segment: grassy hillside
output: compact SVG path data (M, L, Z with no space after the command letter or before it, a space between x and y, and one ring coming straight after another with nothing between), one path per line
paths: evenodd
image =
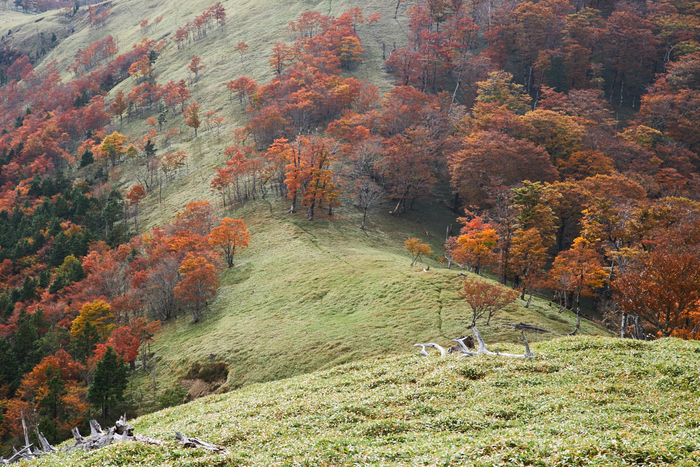
M648 342L589 337L563 338L532 346L539 357L531 362L497 357L450 358L423 358L411 355L348 364L330 370L277 382L253 385L227 395L213 396L137 419L134 424L137 432L169 441L165 447L125 444L94 452L48 457L35 464L51 466L175 465L180 466L245 465L497 465L577 466L662 465L692 466L700 463L700 418L696 404L700 393L700 343L675 340ZM201 451L186 451L175 446L174 430L227 446L230 455L209 455Z
M252 235L251 246L240 255L234 268L223 273L221 287L205 321L193 326L185 315L167 326L154 347L159 367L174 376L182 375L191 361L206 361L211 353L231 364L228 382L229 387L292 376L364 357L413 351L412 344L419 341L436 341L444 345L452 344L451 339L464 334L469 323L469 308L458 294L463 281L458 270L448 270L431 257L423 263L432 267L427 272L421 267L410 268L410 258L403 247L403 240L411 236L419 236L439 249L448 212L445 206L422 204L404 218L397 219L385 213L371 217L368 231L359 231L360 213L347 206L330 220L323 216L311 223L302 217L286 214L287 202L276 201L268 205L259 201L233 213L244 217ZM545 301L535 301L528 311L520 303L516 310L498 315L483 331L488 342L516 342L518 334L503 323L525 322L561 332L571 332L576 319L568 312L560 314ZM606 332L589 323L583 323L582 333ZM164 373L162 387L171 385L169 374ZM535 340L552 335L535 335L530 338Z
M211 354L231 365L225 388L293 376L365 357L413 351L412 344L418 341L436 341L449 346L450 339L464 334L469 310L458 294L462 281L458 271L442 269L434 258L424 261L432 269L409 268L410 260L403 247L403 240L414 235L431 243L435 252L441 252L446 225L455 225L454 216L440 200L417 205L417 209L398 219L387 214L389 207L382 207L370 220L367 232L359 231L360 214L346 198L331 220L321 215L313 222L286 214L287 202L275 198L218 214L243 218L253 236L250 247L237 258L236 267L221 274L221 287L203 322L193 327L188 315L166 324L152 349L155 355L157 391L150 389L152 364L148 374L142 373L131 393L141 408L150 407L163 391L176 387L193 362L207 362ZM180 116L171 117L164 127L179 126L182 132L171 150L186 149L191 156L185 175L164 186L162 203L152 194L140 205L140 225L142 229L167 222L191 200L209 199L220 205L208 189L214 167L223 163L222 149L231 142L230 130L245 124L245 116L237 102L230 102L224 83L246 74L264 84L274 75L267 62L273 42L293 40L286 25L303 11L311 9L335 15L359 4L367 14L379 10L384 17L378 24L358 26L365 47L364 62L353 74L388 91L394 80L382 70L382 42L389 49L405 41L405 6L401 7L398 20L393 19L395 4L373 0L360 4L356 1L286 2L283 9L274 0L224 0L228 17L226 26L210 30L207 36L179 51L173 44L153 65L160 83L188 78L187 65L194 54L201 56L206 67L191 92L204 111L214 109L227 118L220 133L203 131L196 140ZM10 45L35 54L41 31L47 38L55 31L59 43L44 56L38 66L56 60L63 70L78 49L109 34L117 37L121 53L144 38L166 38L215 2L208 0L185 2L120 0L103 5L112 9L104 27L90 28L84 13L70 19L54 11L39 15L9 14L13 30ZM491 326L482 329L488 342L516 342L517 334L504 323L525 322L564 333L573 330L575 318L568 313L559 314L545 302L535 301L529 311L522 307L496 318ZM125 163L113 176L111 183L126 190L136 182L134 168ZM144 115L113 127L133 138L145 134ZM138 21L163 16L163 21L143 32ZM234 48L240 40L249 43L250 52L241 58ZM111 91L108 100L119 90L128 91L134 83L129 78ZM602 333L601 329L584 322L582 333ZM530 337L534 341L550 335Z
M169 440L166 448L130 445L43 459L41 465L499 465L627 465L662 464L695 465L700 459L700 422L695 405L700 393L697 344L672 341L645 343L597 337L561 338L575 327L575 317L537 298L528 310L521 304L480 328L487 342L505 351L518 349L518 336L510 324L523 322L559 333L527 335L540 359L525 362L499 358L418 358L413 343L431 341L449 347L452 338L466 334L470 311L459 293L463 279L458 270L446 270L440 259L446 226L455 224L454 215L438 196L400 218L391 217L385 205L370 216L366 232L358 229L361 214L347 198L332 218L320 213L315 221L287 214L288 201L273 197L218 211L219 216L243 217L252 235L251 246L237 255L235 268L222 271L220 291L196 326L187 315L166 323L153 346L148 372L138 370L128 393L129 402L143 412L178 400L178 392L164 402L195 362L225 361L230 369L222 389L233 391L143 417L135 421L137 432ZM292 42L286 25L302 11L312 9L335 15L355 6L384 14L381 22L357 30L365 45L364 63L352 73L388 91L394 81L382 71L382 43L389 50L405 41L405 15L393 20L394 2L304 1L279 3L271 0L223 0L228 14L227 26L210 30L207 37L178 50L172 45L153 65L160 83L188 78L187 66L193 55L200 55L206 67L191 92L204 111L215 110L226 117L221 133L202 130L196 140L180 116L170 116L165 128L176 126L182 130L171 150L186 149L191 156L184 175L164 186L162 202L152 193L139 208L141 230L167 222L191 200L210 199L219 206L209 189L214 167L223 163L222 149L232 142L231 130L247 123L237 102L231 102L224 83L246 74L264 84L273 76L267 60L273 42ZM56 60L64 70L78 49L111 33L117 38L121 53L145 37L163 39L210 6L214 1L118 0L108 4L112 12L104 28L90 28L84 15L69 19L54 12L33 16L2 12L0 26L12 30L10 45L36 55L43 38L56 34L57 40L37 66ZM225 457L178 449L171 440L174 429L224 445L232 452ZM430 243L436 253L412 269L402 241L414 235ZM112 185L126 190L136 182L135 169L128 162L112 173ZM148 114L109 127L133 138L145 135L144 120ZM602 328L584 321L581 334L607 334ZM163 21L144 32L137 23L163 15ZM128 91L134 83L129 78L110 92L108 102L118 90ZM233 47L244 40L251 51L241 58Z
M208 184L213 176L212 168L223 163L221 154L226 146L234 143L230 131L246 124L246 116L237 101L232 101L225 83L246 75L261 83L267 83L275 75L267 60L275 42L293 43L295 37L288 31L288 24L304 11L313 10L337 16L351 8L359 6L368 14L379 11L383 18L376 24L358 26L358 33L364 45L363 63L349 75L361 79L368 79L383 92L390 90L395 79L383 71L382 44L386 45L386 54L390 53L395 43L398 48L406 42L406 7L402 4L397 21L393 19L395 4L374 0L359 2L353 0L284 2L284 9L274 0L224 0L228 20L226 26L210 29L206 37L177 50L173 42L152 66L159 83L189 79L187 68L193 55L200 56L205 67L197 83L190 87L192 99L200 103L203 113L213 109L226 118L219 132L200 129L200 138L193 139L192 130L184 124L181 115L169 116L164 128L178 127L181 133L170 148L173 152L184 148L190 155L187 176L164 187L162 203L153 195L142 204L142 227L151 227L172 220L174 214L194 199L213 198ZM81 8L75 17L69 18L57 11L33 15L4 10L0 14L14 33L6 38L7 44L34 57L42 49L41 36L46 41L55 33L57 44L43 47L48 51L35 65L38 69L54 60L68 81L73 75L63 70L72 62L77 51L110 34L117 39L120 54L145 38L154 39L171 38L177 30L214 4L215 0L197 0L185 2L158 0L147 2L132 0L117 0L103 3L100 8L110 8L111 12L103 27L89 27L86 8ZM149 129L142 123L153 113L115 123L107 132L117 130L133 138L144 136ZM133 167L123 165L111 182L125 190L137 182ZM127 93L135 84L133 79L127 79L112 89L106 99L108 103L120 91ZM243 57L234 49L240 41L249 44L249 51ZM145 31L138 25L142 19L150 19L151 26ZM164 17L158 25L152 23L158 15Z

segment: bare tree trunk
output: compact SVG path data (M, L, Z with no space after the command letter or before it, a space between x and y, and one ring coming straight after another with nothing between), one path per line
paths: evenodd
M635 339L642 340L646 340L644 331L643 326L641 322L641 318L639 315L635 315L634 320L634 327Z
M486 346L481 335L477 328L473 325L472 330L477 340L479 346L476 352L470 350L465 343L466 337L464 337L457 339L453 339L453 341L457 342L460 347L462 352L465 356L488 355L495 355L508 357L529 359L537 357L530 350L529 345L522 329L521 334L526 351L524 354L512 354L508 353L492 352L486 349Z
M580 320L580 314L577 309L576 317L577 317L576 325L574 329L569 335L575 335L578 333L580 326L581 321Z
M622 106L623 102L623 98L624 92L623 94L624 86L624 74L622 80L621 78L620 87L620 99L619 103L620 107Z
M461 77L457 79L457 84L453 92L450 108L448 112L448 114L450 113L454 104L456 97L456 95L461 83Z
M22 424L24 434L25 444L25 445L28 449L30 445L28 436L28 432L23 412L21 412Z
M307 217L309 221L313 221L314 216L315 200L309 204L309 207L307 213Z
M627 316L625 312L623 312L621 317L620 332L620 338L625 338Z
M437 344L433 343L429 343L425 344L414 344L414 347L420 347L422 348L419 354L425 356L429 356L429 355L425 349L427 347L432 347L437 349L441 353L441 357L445 357L446 353L443 347Z

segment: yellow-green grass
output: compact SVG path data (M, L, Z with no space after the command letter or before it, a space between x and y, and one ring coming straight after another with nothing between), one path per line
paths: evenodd
M228 12L227 25L209 30L207 36L179 50L172 46L157 59L154 69L160 83L188 78L187 66L193 54L201 56L206 67L190 90L204 111L214 109L227 118L220 132L201 129L197 139L179 116L169 116L165 127L179 126L182 132L170 149L186 149L191 156L184 172L164 186L162 203L154 191L139 207L139 231L167 222L190 201L210 198L219 208L219 216L243 217L253 235L250 247L237 256L235 268L222 272L220 293L211 302L204 320L195 326L187 315L166 324L154 347L158 391L149 393L150 377L141 373L132 394L145 394L139 401L143 410L150 410L156 396L176 386L192 362L207 360L212 353L232 366L225 388L294 376L369 356L411 352L413 342L435 341L448 346L451 338L465 334L470 310L457 294L463 279L456 270L448 271L433 257L422 262L432 268L409 267L410 259L402 246L405 239L414 235L430 243L439 256L446 226L451 223L456 231L455 217L440 200L417 204L417 209L398 219L388 215L389 205L370 217L367 232L359 231L360 215L348 197L330 220L320 212L313 223L286 213L288 202L272 196L233 210L224 210L209 189L214 167L223 164L223 148L232 142L231 130L247 123L239 104L231 101L224 83L246 74L265 84L273 75L267 60L273 43L293 41L286 25L303 11L313 9L336 16L353 6L361 6L367 14L379 10L384 16L378 24L358 26L366 50L364 63L350 74L388 90L394 79L381 70L382 41L390 51L395 41L400 47L405 39L405 14L393 21L394 2L366 1L285 2L283 6L272 0L230 0L222 2ZM158 39L172 34L215 2L210 0L141 2L118 0L110 3L111 13L103 28L90 28L83 15L70 20L54 11L38 15L13 14L11 46L35 53L41 30L46 38L55 30L59 44L43 57L37 68L55 60L63 71L80 47L111 34L117 38L122 53L145 37ZM516 342L519 335L504 323L524 322L564 333L572 330L576 319L568 312L560 314L545 302L536 300L528 311L522 307L494 319L491 326L481 328L488 342ZM124 190L138 182L136 161L126 161L114 173L110 183ZM108 131L118 130L133 138L146 134L144 120L149 114L114 122ZM164 16L144 34L138 21ZM250 50L242 59L233 47L240 41L248 42ZM111 91L108 100L119 90L128 91L134 83L131 77ZM584 321L581 333L606 333L602 329ZM533 341L553 335L532 335Z
M151 383L150 378L142 373L140 383L147 395L139 404L146 404L164 390L174 387L194 361L207 362L211 353L228 362L231 368L226 385L228 389L256 382L285 378L369 356L414 352L413 343L431 341L446 346L454 345L451 339L464 335L470 322L470 309L459 294L464 278L458 269L449 270L434 255L423 260L421 266L410 267L411 259L402 244L406 238L417 235L439 252L451 213L438 202L417 203L416 210L399 219L388 214L389 206L369 217L367 231L358 229L361 213L350 206L339 209L332 219L322 213L311 223L301 214L287 214L288 202L277 199L270 203L259 201L229 213L233 217L243 217L252 235L250 247L235 258L235 267L222 272L220 289L203 320L194 326L187 314L165 325L154 346L159 389L154 396L147 388ZM520 300L514 309L496 315L489 326L479 323L488 342L517 342L519 333L507 324L522 322L564 333L574 330L575 318L569 311L561 314L546 302L536 299L528 310ZM607 333L602 328L584 321L581 333ZM550 338L555 334L536 334L528 336L531 341Z
M693 458L699 422L690 405L697 400L697 346L670 341L648 344L585 337L538 344L554 335L529 335L533 350L544 357L532 363L498 358L428 360L416 358L413 343L430 341L449 346L452 338L468 333L469 309L458 294L463 277L431 257L412 269L402 241L414 235L429 243L439 256L446 226L455 219L442 202L418 203L416 211L398 219L388 215L389 205L370 216L367 232L359 231L360 215L347 198L332 220L320 212L313 223L286 213L288 202L271 196L236 209L220 209L219 216L242 217L252 233L251 246L237 255L235 268L222 272L220 289L202 321L194 326L186 315L166 324L153 347L158 391L150 391L151 377L139 371L131 395L145 411L153 408L157 397L177 385L192 363L207 361L211 353L231 366L225 389L241 389L141 418L134 423L139 433L171 440L174 429L227 446L230 456L213 456L168 445L163 448L129 444L99 452L47 457L39 462L54 465L206 465L471 464L586 465L660 463ZM182 131L171 149L187 149L191 158L184 173L164 186L162 204L152 192L140 208L139 230L166 223L191 200L209 199L221 206L209 189L214 167L223 163L220 153L232 142L231 130L247 122L237 102L231 102L224 83L247 74L263 84L274 76L267 62L272 43L293 41L286 25L302 11L313 9L336 16L354 5L384 14L379 24L357 28L365 47L365 63L349 74L388 90L394 79L382 71L382 41L388 51L405 43L405 15L393 20L394 2L314 1L226 0L227 26L208 31L208 36L179 50L171 46L153 65L160 83L189 78L186 68L193 54L201 56L206 67L190 90L205 112L212 109L227 117L220 134L202 129L196 140L180 116L170 116L165 127L179 126ZM55 31L59 42L39 63L38 68L55 59L63 71L80 47L111 34L117 38L122 53L144 37L160 40L215 3L208 0L182 2L119 0L110 3L112 13L103 28L89 28L84 18L70 20L53 11L42 15L0 14L13 30L11 46L36 53L41 31L46 39ZM518 334L505 324L523 322L563 333L573 330L575 319L568 311L560 314L545 301L535 300L528 311L522 307L496 316L490 326L479 325L487 341L505 350L518 351ZM114 124L108 131L118 130L133 138L145 134L144 120L149 114ZM133 160L122 165L111 182L123 190L138 182ZM163 15L163 21L143 34L138 21ZM106 99L133 86L133 77L114 88ZM602 329L584 321L581 333L606 334ZM242 40L251 50L242 58L234 48Z
M0 32L2 35L6 35L9 29L16 24L25 22L27 19L27 15L16 11L10 10L0 10L0 25L3 29Z
M213 396L136 419L133 423L137 433L167 440L162 447L131 443L109 447L100 451L48 456L32 464L52 466L89 466L152 465L175 466L250 465L359 465L598 466L663 465L692 466L700 464L700 414L696 408L700 394L700 343L668 339L646 342L597 337L568 337L532 345L538 359L529 361L497 357L445 358L408 355L360 361L292 379L248 386L229 394ZM185 450L174 443L174 430L227 447L228 455L213 455L200 450Z

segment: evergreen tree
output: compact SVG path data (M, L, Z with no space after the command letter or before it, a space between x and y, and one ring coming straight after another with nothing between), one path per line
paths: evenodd
M0 319L7 317L9 317L14 309L14 304L11 300L9 295L7 293L3 293L0 297Z
M42 180L41 176L37 174L33 178L30 183L30 187L28 191L27 195L30 196L38 197L42 195Z
M78 191L78 192L74 194L73 200L75 215L81 217L87 213L91 206L91 198L82 193Z
M147 158L151 158L155 155L157 151L153 142L149 139L146 144L144 148L144 152Z
M46 367L46 385L47 393L45 397L43 397L39 403L40 411L40 415L45 416L51 419L57 419L59 416L59 410L61 402L61 398L66 394L65 382L61 378L61 370L50 366Z
M103 211L103 215L107 232L113 229L115 223L122 219L124 214L123 199L121 193L117 190L113 190L109 195Z
M97 365L93 379L88 390L88 401L96 408L100 408L102 413L102 419L106 422L109 415L109 409L114 406L117 402L123 401L125 392L127 385L128 367L124 362L111 347L107 347L107 349L102 360Z
M82 327L79 332L75 334L71 334L71 352L76 361L85 362L95 348L96 344L101 340L96 326L88 321Z
M0 386L6 384L10 384L10 392L14 392L19 383L21 374L19 372L19 364L12 346L5 338L0 338Z
M41 360L41 356L38 354L37 349L39 337L38 332L38 328L35 323L32 316L27 315L26 311L22 310L17 323L18 328L14 335L15 344L13 349L14 354L17 358L21 373L25 373L29 371Z
M71 182L66 178L65 173L60 169L56 174L54 178L57 193L62 193L67 191L71 187Z
M49 223L48 230L49 237L50 236L55 236L62 232L61 228L61 224L60 220L56 217L53 217Z
M92 233L88 230L84 230L81 234L73 235L69 243L70 254L77 257L81 257L86 255L88 251L88 246L91 240L93 240Z
M78 282L86 278L88 274L84 270L81 263L79 261L75 261L71 263L70 268L68 274L68 279L73 282Z
M38 346L38 350L42 356L52 355L61 349L69 347L70 341L70 331L64 327L59 327L55 326L39 339Z
M50 271L47 269L43 269L39 274L39 288L45 289L50 283L51 277ZM0 310L0 314L2 313Z
M64 196L60 195L56 198L54 207L54 211L56 216L60 218L66 219L70 219L70 206L68 202Z
M80 168L85 167L94 163L94 154L88 149L86 149L81 156Z
M23 285L21 295L21 301L26 301L34 299L37 295L36 290L39 281L35 278L33 279L26 275Z
M49 197L53 196L57 193L56 186L52 178L48 178L43 180L42 187L42 193L44 196Z
M48 264L49 267L55 267L60 266L63 262L66 256L70 255L70 249L66 235L62 232L59 232L55 237L54 243L52 247L49 255Z
M61 274L57 274L56 278L55 279L51 284L48 290L49 294L54 294L56 293L65 287L68 283L66 278L65 275Z

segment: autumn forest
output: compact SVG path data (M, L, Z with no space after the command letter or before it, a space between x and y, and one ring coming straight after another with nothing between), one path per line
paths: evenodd
M133 25L129 43L111 30L118 1L99 3L7 0L0 5L32 22L51 17L67 27L24 42L0 22L0 171L0 435L6 454L23 439L23 423L42 431L52 443L69 438L74 425L84 427L91 416L113 421L122 411L138 412L123 401L129 373L150 371L151 347L164 327L177 320L200 326L223 278L257 239L237 210L245 206L284 205L285 215L307 223L335 220L340 210L352 207L361 219L353 228L369 232L383 215L399 223L422 203L437 202L455 219L444 238L416 236L393 239L405 256L405 269L448 269L462 272L460 299L475 325L479 300L500 295L528 310L535 297L624 339L700 338L700 3L683 0L397 0L380 12L355 7L333 14L308 9L292 19L278 37L288 38L257 51L259 40L228 40L224 80L209 78L221 64L207 59L198 47L237 27L240 15L223 1L174 23L156 8ZM199 191L158 223L148 214L188 178L207 150L215 163L195 179ZM94 39L59 61L52 54L77 29ZM176 53L188 58L177 74L161 71ZM236 63L259 61L257 76L241 74ZM372 79L365 49L370 44L380 67ZM384 24L401 24L403 35L380 34Z

